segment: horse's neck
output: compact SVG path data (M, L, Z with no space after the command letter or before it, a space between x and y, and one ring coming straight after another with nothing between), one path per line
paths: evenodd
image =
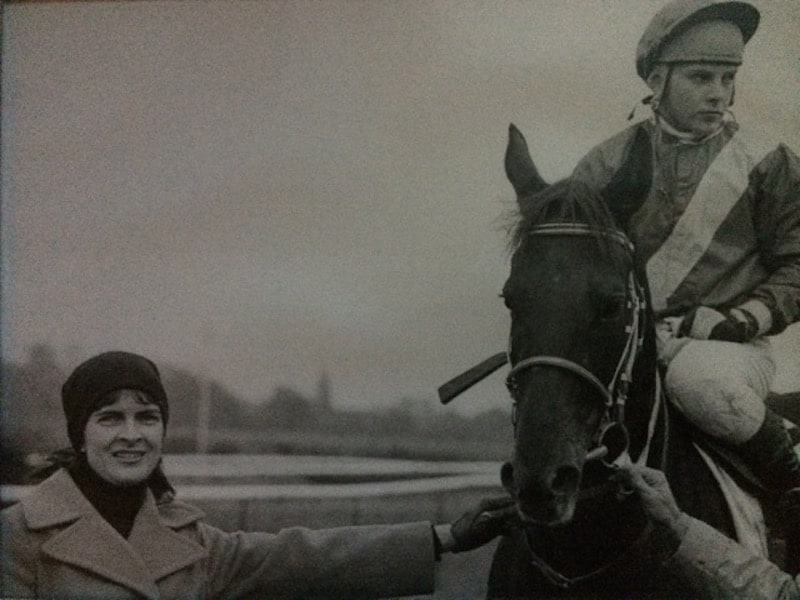
M670 407L668 448L664 468L668 481L678 481L691 482L691 485L673 485L672 489L678 504L682 510L728 535L736 540L736 531L730 509L716 479L694 444L695 439L692 426L674 409Z
M649 439L651 420L655 411L661 411L661 404L664 400L660 393L658 381L659 376L655 352L654 330L651 325L651 319L648 318L645 326L647 330L642 348L634 366L630 390L630 396L626 409L625 424L629 432L631 454L634 459L638 458L643 450L648 444L652 445ZM662 429L665 425L662 420L655 424ZM664 433L657 430L654 435L661 435Z

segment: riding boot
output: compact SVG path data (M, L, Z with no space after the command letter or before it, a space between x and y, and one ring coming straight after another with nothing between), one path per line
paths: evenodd
M800 575L800 488L795 488L786 493L784 506L781 507L781 513L784 520L785 542L785 551L784 570L794 576Z
M772 410L767 408L764 420L758 431L748 440L737 446L737 452L748 465L763 481L769 492L777 494L783 494L791 489L800 487L800 458L795 451L791 438L784 425L783 419Z
M794 575L800 572L800 459L794 447L791 437L785 427L782 418L768 408L763 423L757 432L748 440L737 447L738 453L753 471L759 475L770 493L781 499L780 507L786 545L786 559L785 570Z

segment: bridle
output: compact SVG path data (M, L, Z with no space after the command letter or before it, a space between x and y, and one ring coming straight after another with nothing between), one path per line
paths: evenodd
M439 388L439 399L446 404L459 394L507 363L512 365L505 381L513 401L512 419L515 440L517 436L516 412L521 396L521 388L518 381L520 375L534 367L554 368L568 372L590 386L602 401L604 411L593 439L593 447L588 450L585 462L600 459L607 468L614 469L631 459L629 452L630 439L625 423L625 409L633 376L634 365L644 345L645 329L646 291L636 274L633 243L620 231L610 228L598 228L576 222L555 222L536 226L528 234L538 236L577 236L608 240L623 247L631 265L627 280L625 305L627 312L625 328L626 340L609 383L604 383L586 367L564 357L547 355L535 355L512 364L510 343L507 352L493 355L471 369L452 379ZM635 555L649 537L652 529L649 523L624 555L610 560L588 573L571 578L559 573L534 552L526 529L523 536L529 553L530 562L555 586L565 589L603 573L627 556ZM655 377L655 393L645 444L635 461L640 464L646 464L658 420L662 419L662 447L660 451L662 466L666 457L669 433L668 428L667 408L657 371ZM591 488L581 488L580 498L589 499L613 489L607 483ZM617 492L626 495L632 491L618 488Z
M582 365L563 357L544 355L530 356L512 365L509 341L508 360L512 367L506 378L506 385L513 400L512 417L516 435L516 414L521 392L518 380L520 374L534 367L544 367L565 370L587 383L596 391L603 402L604 412L594 438L594 447L588 454L600 457L607 466L612 466L615 461L627 458L629 437L625 423L625 410L635 362L643 345L645 330L643 323L646 305L645 289L638 280L635 270L632 265L628 275L626 294L626 308L628 315L626 326L627 338L610 381L606 385L593 373ZM626 235L617 229L596 228L580 223L567 222L542 224L533 228L528 235L543 236L586 236L605 238L622 246L633 264L633 245ZM608 452L605 457L600 451L604 446Z
M513 401L512 417L515 439L517 435L516 413L521 394L518 378L520 374L534 367L544 367L564 370L590 385L602 400L604 412L593 440L593 445L586 457L587 462L599 458L607 468L615 468L624 462L631 460L628 452L630 439L625 423L625 409L637 357L643 346L645 333L644 320L646 305L646 293L636 275L633 258L634 247L630 240L620 231L613 229L598 229L579 223L548 223L533 228L528 235L547 236L590 236L608 239L624 248L632 265L628 275L626 294L627 319L625 329L627 338L610 381L606 385L592 372L576 362L559 356L539 355L528 357L513 365L506 379L506 384ZM567 589L604 572L626 556L634 555L634 550L644 544L652 532L649 523L624 555L603 564L590 572L574 577L568 577L558 572L534 552L527 531L523 531L523 537L529 554L530 562L554 585L562 589ZM655 401L650 420L647 442L637 462L646 460L655 425L659 403ZM582 490L581 496L588 497L594 495L594 489ZM506 359L511 364L510 340ZM627 493L631 490L619 490Z

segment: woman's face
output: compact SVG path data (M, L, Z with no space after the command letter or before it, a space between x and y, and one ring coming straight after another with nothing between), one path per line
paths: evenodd
M89 466L103 479L113 484L127 486L141 483L147 479L157 465L161 457L165 430L161 412L157 405L147 402L147 398L142 392L126 389L115 393L113 401L99 408L91 414L85 427L84 446Z

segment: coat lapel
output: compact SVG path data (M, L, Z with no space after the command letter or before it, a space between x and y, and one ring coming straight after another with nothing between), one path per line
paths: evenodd
M42 483L37 492L22 500L28 526L33 530L59 526L65 527L42 545L42 551L55 560L82 568L132 589L146 597L155 600L159 595L156 581L205 557L208 553L200 544L172 529L185 526L203 517L201 512L182 504L178 511L166 511L166 517L162 518L150 491L136 518L129 539L125 539L105 521L82 494L67 473L62 471Z
M195 541L174 531L169 525L181 526L197 520L201 513L189 514L182 519L185 523L173 523L171 519L164 519L159 513L152 494L148 493L146 500L135 520L134 525L128 540L129 545L136 550L136 554L142 558L152 579L156 581L207 556L207 550Z
M132 589L150 599L156 600L159 594L155 581L142 558L136 553L131 545L98 514L83 516L50 539L41 548L45 554L58 561L79 567Z

